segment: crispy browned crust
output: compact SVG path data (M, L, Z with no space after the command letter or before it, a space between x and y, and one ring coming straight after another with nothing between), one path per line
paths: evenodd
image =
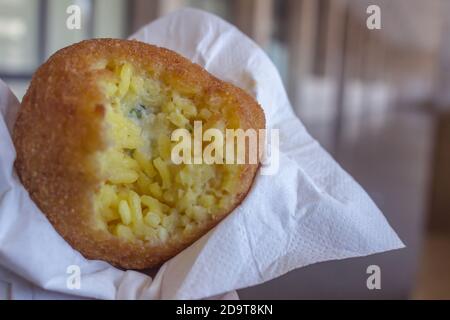
M185 92L196 100L209 93L217 93L227 97L237 108L243 129L251 128L260 129L265 128L265 119L263 111L254 99L242 90L214 77L201 67L172 51L136 41L109 39L95 39L81 42L60 50L37 70L23 100L14 131L14 142L17 154L15 166L22 182L32 198L65 240L87 258L104 260L122 268L141 269L157 265L178 253L204 234L228 214L244 199L250 188L257 170L258 165L246 165L242 173L239 193L232 208L218 215L214 220L200 226L191 236L170 240L163 246L157 246L139 241L129 242L113 236L105 231L99 231L93 227L93 207L92 196L100 183L88 155L105 147L101 127L104 111L105 98L96 84L103 75L101 70L92 70L91 65L100 59L115 59L129 61L143 70L155 70L163 80L175 85L180 92L185 88L198 88L194 94L190 89Z

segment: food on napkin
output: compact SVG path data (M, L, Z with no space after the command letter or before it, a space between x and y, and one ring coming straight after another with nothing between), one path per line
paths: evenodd
M175 255L204 234L234 209L245 197L251 186L259 163L240 164L224 162L195 164L195 148L188 152L194 161L174 163L171 151L179 144L170 137L175 130L194 135L198 122L205 129L216 129L225 135L225 129L263 129L265 125L264 113L255 100L241 89L215 78L204 69L171 51L136 41L108 39L84 41L60 50L38 69L23 100L14 129L14 142L17 153L15 165L20 178L31 197L61 235L87 258L104 260L121 267L139 269L157 265ZM215 152L214 157L225 157L226 153ZM203 142L200 148L204 152L208 145ZM190 146L195 145L194 137L190 137Z

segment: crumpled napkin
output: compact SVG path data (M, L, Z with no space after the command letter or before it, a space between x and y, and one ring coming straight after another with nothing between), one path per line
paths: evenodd
M362 256L405 247L380 211L366 193L322 148L308 133L293 112L276 68L260 48L237 29L214 15L193 9L183 9L148 24L130 38L172 49L206 68L209 72L246 90L256 98L265 111L268 129L279 129L279 167L275 174L257 176L254 184L245 201L217 226L188 248L164 264L153 278L137 271L122 271L102 261L87 260L63 240L32 201L18 179L13 167L15 155L11 134L18 103L4 84L0 84L0 265L5 270L3 274L10 272L43 289L79 297L109 299L200 299L214 296L267 281L294 269L322 261ZM77 266L81 272L79 289L71 289L67 284L71 275L68 268L71 264Z

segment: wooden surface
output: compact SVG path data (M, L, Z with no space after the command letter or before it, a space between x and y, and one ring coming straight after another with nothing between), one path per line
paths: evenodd
M446 232L450 234L450 113L442 113L437 118L436 125L435 143L433 167L433 176L432 189L430 199L430 213L428 223L430 231Z

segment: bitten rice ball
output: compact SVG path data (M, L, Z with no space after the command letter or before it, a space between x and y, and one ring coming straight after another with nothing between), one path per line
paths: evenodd
M264 113L255 100L242 90L211 75L207 71L172 51L136 41L108 39L95 39L81 42L60 50L38 69L23 100L14 130L14 142L17 153L15 166L21 180L31 197L63 238L74 248L90 259L100 259L122 268L141 269L158 265L178 253L204 234L238 206L250 189L259 163L249 164L175 164L170 157L177 141L172 141L171 135L177 128L192 132L196 121L201 121L203 128L257 130L265 128Z

